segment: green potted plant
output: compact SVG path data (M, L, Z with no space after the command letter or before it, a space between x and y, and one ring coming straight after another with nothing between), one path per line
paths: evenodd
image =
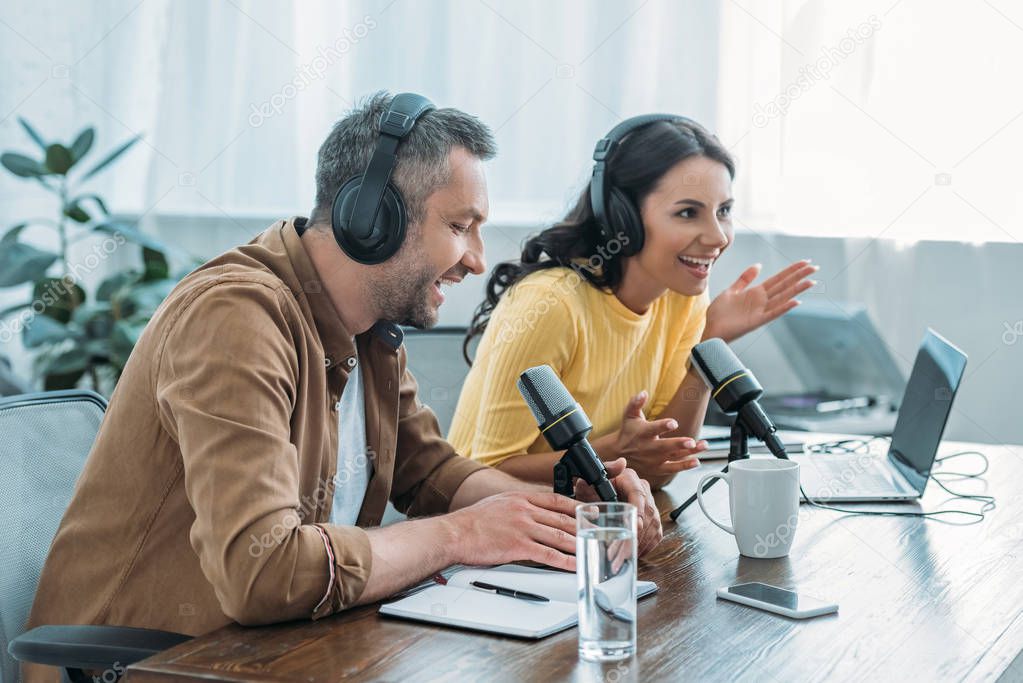
M0 310L0 342L20 333L24 346L35 351L34 368L45 390L76 387L86 377L94 389L106 394L115 384L142 329L184 272L172 276L167 256L176 252L190 269L199 261L138 231L132 226L112 218L102 197L81 189L90 179L108 168L140 139L139 135L124 142L86 170L83 162L93 148L95 133L91 126L80 132L69 146L44 140L28 122L19 118L20 125L41 150L41 159L15 151L0 154L0 164L13 175L39 185L57 198L57 217L29 219L9 227L0 239L0 288L20 287L31 283L31 299ZM90 296L83 288L81 278L97 269L108 271L107 258L128 242L141 248L139 267L112 273L101 281ZM56 232L59 246L56 252L43 250L20 239L25 228L40 226ZM101 235L104 239L79 263L69 262L69 247L86 237Z

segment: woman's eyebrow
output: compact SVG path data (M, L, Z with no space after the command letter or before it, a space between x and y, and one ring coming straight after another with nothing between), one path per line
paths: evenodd
M694 199L690 199L682 199L675 202L674 205L688 204L700 208L705 208L706 205L702 202L698 200ZM721 206L728 204L733 203L735 199L731 197L721 202Z

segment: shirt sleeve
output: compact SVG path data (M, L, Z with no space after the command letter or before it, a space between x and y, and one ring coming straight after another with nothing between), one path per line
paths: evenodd
M510 457L525 454L538 437L535 418L517 388L518 377L525 369L546 363L559 375L563 375L573 356L578 333L571 311L560 290L528 283L519 283L506 294L492 313L484 342L479 347L472 371L482 373L478 395L472 394L472 410L476 420L467 428L472 435L470 453L475 459L493 467ZM456 419L470 419L468 415L459 415ZM582 282L576 286L591 286Z
M457 454L452 446L442 436L434 412L419 400L417 382L407 368L407 356L403 346L399 358L401 375L394 477L392 485L391 499L397 509L410 516L419 516L449 512L452 498L467 476L486 467Z
M368 536L361 528L306 524L300 503L297 449L289 438L299 367L290 329L296 323L287 292L259 282L237 281L216 283L185 304L171 324L155 371L156 393L161 423L181 448L185 491L195 515L188 537L226 615L243 624L261 624L328 614L353 604L361 594L370 573L371 555Z

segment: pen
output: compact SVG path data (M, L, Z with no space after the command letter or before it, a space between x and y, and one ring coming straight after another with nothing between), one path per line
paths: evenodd
M509 597L530 601L539 602L549 602L548 598L543 596L527 592L512 589L478 581L473 581L469 584L478 589Z

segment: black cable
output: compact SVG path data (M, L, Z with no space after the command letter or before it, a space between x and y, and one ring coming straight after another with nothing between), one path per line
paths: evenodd
M980 471L973 473L947 472L931 473L929 477L947 493L958 499L983 502L979 512L964 510L941 510L926 512L906 512L841 508L817 502L808 496L800 483L800 493L809 505L820 508L852 515L934 518L945 523L961 525L970 525L979 523L985 519L985 514L996 507L994 496L979 494L966 494L949 489L936 474L950 475L960 478L977 478L986 473L989 467L989 461L986 455L978 451L973 450L953 453L935 459L935 464L954 458L970 455L975 455L981 458L984 464ZM881 436L862 439L847 439L836 441L804 445L804 451L809 454L828 454L869 453L871 444L876 441L889 441ZM977 519L967 523L956 523L936 518L948 514L972 517Z
M971 451L963 451L936 458L935 462L940 463L947 459L955 457L970 455L975 455L981 458L984 463L983 469L975 473L971 473L949 472L945 471L937 473L944 475L954 475L963 478L978 478L987 472L989 468L989 462L987 458L982 452L973 450Z

